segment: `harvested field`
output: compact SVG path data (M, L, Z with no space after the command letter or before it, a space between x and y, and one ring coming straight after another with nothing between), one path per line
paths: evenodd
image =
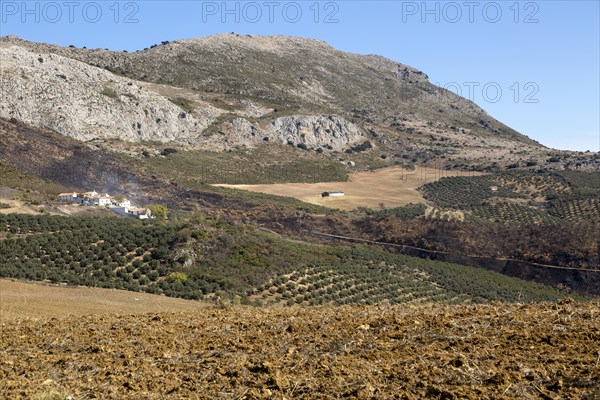
M351 210L358 207L379 208L382 204L386 208L398 207L411 203L425 202L424 198L416 189L424 184L438 180L442 177L453 176L481 175L477 173L469 173L462 171L448 171L430 168L416 168L413 172L399 167L381 169L370 172L357 172L351 174L348 182L303 183L269 184L257 185L216 185L220 186L276 195L292 197L302 201L318 205L345 210ZM346 194L342 197L332 197L322 198L321 193L327 191L340 191Z
M580 303L565 301L558 304L496 304L480 306L445 306L435 305L375 307L258 309L252 308L208 309L195 312L115 316L110 315L26 320L5 320L1 322L0 389L3 398L33 398L51 395L70 396L74 399L109 398L154 399L328 399L347 398L370 399L465 399L598 399L600 395L600 303Z
M174 311L191 311L206 307L205 303L143 293L120 290L79 287L53 286L41 283L30 283L0 279L0 321L11 320L18 318L26 318L35 319L75 315L98 314L117 314L144 313Z

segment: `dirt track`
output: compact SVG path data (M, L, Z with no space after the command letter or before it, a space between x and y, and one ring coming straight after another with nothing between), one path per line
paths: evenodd
M270 194L292 197L310 203L345 210L351 210L361 206L372 208L378 208L382 204L387 208L397 207L411 203L417 203L426 201L416 189L426 183L438 180L443 176L453 176L464 175L468 173L461 171L445 171L429 168L418 168L412 172L398 167L381 169L371 172L358 172L351 174L348 182L337 182L306 184L293 183L285 184L243 185L217 185L221 186ZM327 191L341 191L345 193L345 197L336 197L322 198L321 193Z
M1 323L0 392L3 398L30 398L42 394L57 393L75 398L188 399L324 399L347 398L372 399L465 399L598 399L600 395L600 303L581 304L566 302L562 304L462 306L425 305L421 306L266 309L240 308L171 314L74 317L33 321L5 320Z

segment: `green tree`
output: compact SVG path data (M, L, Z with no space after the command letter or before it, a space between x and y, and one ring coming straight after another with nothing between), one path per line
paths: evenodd
M180 272L173 272L168 276L167 281L171 283L184 283L188 280L188 276L184 273Z
M152 215L158 219L167 219L168 215L168 209L166 206L158 204L154 204L156 205L150 205L146 207L151 211Z

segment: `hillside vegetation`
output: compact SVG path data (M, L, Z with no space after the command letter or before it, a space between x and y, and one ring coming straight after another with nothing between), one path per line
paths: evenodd
M530 301L560 299L566 293L539 284L523 281L480 269L392 254L379 249L361 246L341 247L295 242L219 220L193 218L180 224L144 223L127 219L13 215L0 216L0 277L5 277L140 291L190 299L213 299L218 296L257 305L278 303L287 304L363 304L435 301L444 302Z
M508 172L475 177L449 177L423 186L422 191L428 200L432 201L437 207L465 211L476 220L483 220L505 224L518 225L543 224L554 225L566 222L593 224L600 224L600 173L588 173L577 171L545 172L547 171Z

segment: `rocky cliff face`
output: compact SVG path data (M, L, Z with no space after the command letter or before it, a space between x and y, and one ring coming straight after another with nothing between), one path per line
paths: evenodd
M329 150L340 151L358 142L365 137L364 132L356 125L336 115L314 116L293 115L277 118L268 124L252 124L244 118L237 118L227 125L227 143L254 147L263 142L270 141L278 143L297 146L315 150L320 148L325 151Z
M307 117L295 116L290 116L279 118L273 121L268 130L274 136L282 143L294 144L298 145L300 144L312 149L325 148L339 151L351 144L357 143L364 135L359 127L338 116L331 115L329 116L311 116Z
M79 140L106 139L121 139L127 141L150 140L164 142L192 142L223 111L209 105L197 106L193 115L163 96L144 88L134 81L116 76L109 72L83 63L54 54L36 54L20 47L11 46L0 48L0 72L2 76L1 87L0 117L7 119L14 118L34 126L46 128Z
M348 145L356 143L363 135L360 128L341 117L333 115L318 116L298 115L275 118L252 124L245 117L261 117L274 111L247 101L241 103L242 109L238 110L239 118L235 118L223 126L228 135L207 136L202 133L226 111L194 97L192 102L188 92L185 98L179 97L177 91L169 91L154 85L125 78L82 62L51 53L36 53L19 46L11 45L0 47L0 71L2 78L0 82L0 118L19 120L31 125L53 130L68 137L84 141L99 139L117 139L134 142L145 141L176 142L213 150L223 150L241 146L253 147L264 141L272 141L284 144L304 145L308 148L330 150L342 150ZM171 93L171 98L167 97L166 92Z

